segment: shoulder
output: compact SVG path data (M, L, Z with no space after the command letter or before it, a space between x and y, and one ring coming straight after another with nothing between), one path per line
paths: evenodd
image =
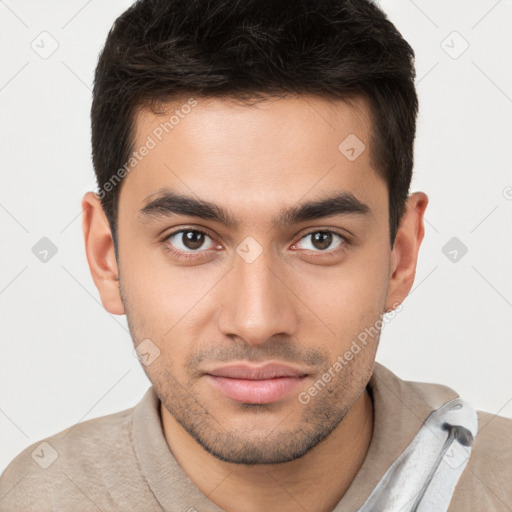
M422 423L431 412L441 407L449 401L460 396L454 390L442 384L412 381L404 380L396 376L393 372L383 365L376 362L370 384L371 388L378 391L380 397L386 401L394 401L400 404L400 409L405 409L414 414Z
M512 420L482 411L477 411L478 421L478 432L475 438L469 461L457 485L448 512L479 512L484 510L488 512L508 512L512 503L512 449ZM386 402L394 401L400 404L401 408L396 407L393 421L394 425L403 425L414 421L415 433L431 412L438 409L451 400L460 397L455 391L444 385L403 380L381 365L376 364L372 385L377 391L380 387L380 393Z
M75 510L92 510L98 507L104 510L114 510L114 504L109 488L118 486L121 481L131 482L138 470L131 440L131 424L134 407L123 411L76 424L56 434L32 444L22 451L8 466L0 477L0 509L4 511L19 510L65 510L72 506Z
M469 462L459 482L454 495L450 512L456 512L470 510L486 510L486 512L502 512L509 511L512 500L512 489L510 485L512 478L512 420L478 410L479 430L475 440Z

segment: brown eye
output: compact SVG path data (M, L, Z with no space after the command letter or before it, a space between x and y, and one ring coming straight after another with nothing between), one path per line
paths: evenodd
M199 249L203 245L205 236L204 234L200 232L191 231L187 231L182 233L182 241L183 245L189 249L194 250Z
M297 247L318 252L330 252L330 251L338 248L346 240L340 235L331 231L316 231L308 234L301 239ZM303 242L309 240L309 242L303 243Z
M313 234L312 241L312 245L316 248L320 250L325 250L331 245L332 241L332 233L326 232L318 232Z
M215 245L211 239L207 234L197 230L190 230L183 230L173 233L167 238L167 242L172 245L176 249L185 252L195 252L201 249L207 250L211 248ZM206 242L206 248L204 246Z

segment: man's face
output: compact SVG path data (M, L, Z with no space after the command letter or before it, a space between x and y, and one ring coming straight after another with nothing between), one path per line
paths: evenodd
M119 268L122 297L135 346L144 341L152 354L160 354L145 369L166 410L197 442L220 459L247 464L284 462L301 456L332 431L362 392L371 374L379 336L372 337L350 361L342 358L360 333L376 324L385 308L390 269L387 186L370 163L370 118L364 102L331 101L310 97L269 100L250 107L218 99L200 100L193 108L180 109L181 103L169 105L169 113L161 117L144 110L136 118L135 151L148 143L148 135L156 144L123 181L119 202ZM204 208L192 216L195 201L207 202L226 213L231 223ZM343 198L326 209L300 207L334 197ZM167 135L161 127L176 110L182 114ZM189 197L190 202L173 203L165 193ZM357 157L362 146L354 146L354 134L367 148ZM307 393L317 381L317 393ZM344 359L342 370L334 364Z

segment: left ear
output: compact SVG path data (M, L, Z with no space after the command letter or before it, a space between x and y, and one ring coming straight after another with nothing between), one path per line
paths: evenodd
M406 204L406 209L401 221L392 250L390 268L390 277L386 302L386 311L391 311L401 304L411 290L414 281L419 249L424 236L424 226L423 219L424 213L428 204L428 198L426 194L422 192L415 192L408 197Z

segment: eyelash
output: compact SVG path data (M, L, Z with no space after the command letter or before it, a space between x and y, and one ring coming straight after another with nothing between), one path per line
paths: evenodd
M208 233L202 230L198 229L193 229L190 228L186 229L181 229L173 232L167 235L163 238L164 246L165 250L171 254L175 257L179 259L191 259L189 258L197 259L199 253L208 251L194 251L186 252L180 251L174 248L168 243L167 243L169 239L177 234L182 233L190 232L199 233L209 237L213 239Z
M160 241L164 243L164 249L174 257L186 260L191 258L196 260L202 251L204 253L213 249L211 249L200 251L201 250L195 251L185 252L175 249L171 244L167 243L170 238L180 233L193 232L202 234L214 240L208 233L200 229L195 229L188 228L177 230L167 235ZM346 236L335 230L331 229L316 229L304 234L297 243L304 238L311 235L319 232L326 233L330 233L339 236L342 241L339 247L334 250L328 251L312 251L319 254L312 256L314 257L329 257L336 256L341 252L345 250L350 241Z

